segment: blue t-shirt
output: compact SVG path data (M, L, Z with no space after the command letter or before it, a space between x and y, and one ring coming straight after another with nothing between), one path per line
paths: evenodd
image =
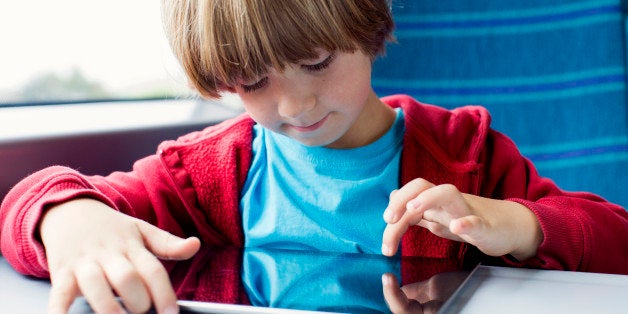
M382 214L388 203L390 191L398 188L400 158L405 127L402 110L398 109L394 125L378 140L366 146L350 149L337 149L322 147L310 147L283 135L269 131L257 124L254 129L253 159L244 188L240 206L242 214L245 246L290 249L310 249L327 251L381 253L381 239L385 225Z

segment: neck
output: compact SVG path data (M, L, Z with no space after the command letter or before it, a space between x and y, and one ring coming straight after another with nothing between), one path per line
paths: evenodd
M394 109L381 101L373 91L371 91L366 102L364 109L358 117L353 125L348 131L344 140L340 140L327 147L333 148L353 148L367 145L375 141L385 134L392 126L395 120L396 116Z

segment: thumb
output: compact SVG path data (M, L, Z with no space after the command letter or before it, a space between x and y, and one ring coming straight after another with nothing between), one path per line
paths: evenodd
M500 235L490 231L490 229L482 219L476 216L467 216L453 220L450 224L450 230L466 242L477 247L482 252L490 256L499 256L509 253L509 248L508 244L509 240L508 235Z
M484 225L480 218L476 216L471 215L452 220L449 226L450 232L460 237L466 241L472 244L481 240L481 238L483 235Z
M138 228L142 236L146 248L160 259L169 260L184 260L193 256L200 248L200 240L195 237L190 237L186 239L176 236L168 232L158 228L144 221L140 221L138 224Z

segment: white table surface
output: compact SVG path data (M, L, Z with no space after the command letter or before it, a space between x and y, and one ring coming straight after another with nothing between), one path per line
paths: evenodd
M43 280L30 277L24 276L15 271L8 263L4 257L0 256L0 313L9 313L38 314L46 312L47 302L50 288L50 284L48 280Z

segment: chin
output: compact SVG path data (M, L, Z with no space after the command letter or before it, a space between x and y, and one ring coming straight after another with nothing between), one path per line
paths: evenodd
M295 140L306 146L311 147L321 147L326 146L333 145L336 140L336 139L331 140L327 139L328 140L317 138L318 139L312 138L307 138L291 137Z
M296 140L298 141L305 146L312 147L321 147L325 146L330 145L330 143L324 142L315 141L307 140Z

